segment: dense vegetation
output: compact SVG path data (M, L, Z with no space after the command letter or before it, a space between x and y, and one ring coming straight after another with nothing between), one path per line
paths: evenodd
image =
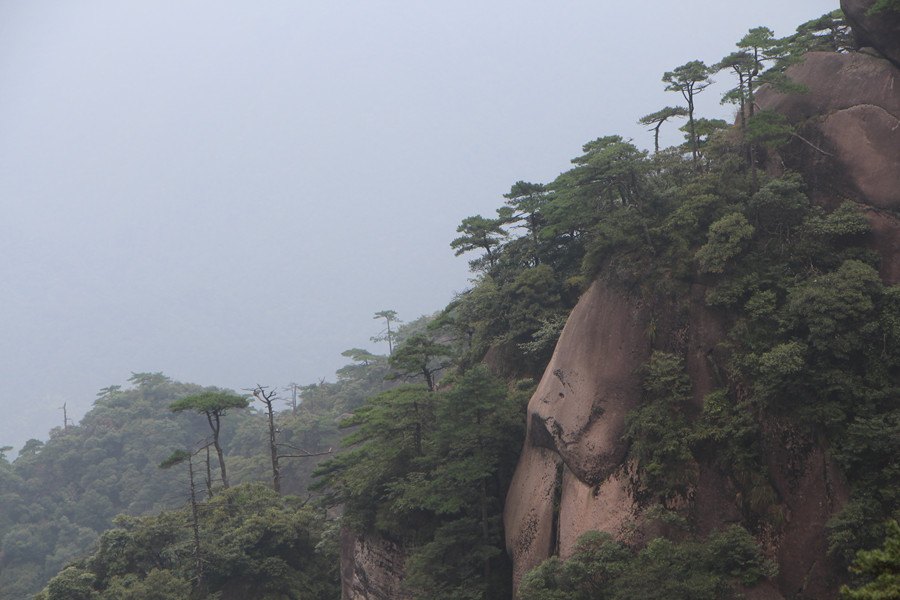
M104 388L80 425L56 429L46 443L31 439L13 463L0 458L0 599L36 596L41 599L338 598L337 535L340 528L388 538L409 549L404 586L416 598L510 598L510 565L503 546L501 509L524 433L524 406L544 369L567 316L584 290L597 278L645 302L653 314L645 329L655 352L642 370L643 402L626 420L639 497L667 523L670 534L643 545L592 531L581 538L570 559L551 558L525 576L520 591L523 600L598 598L722 598L775 574L753 535L781 524L783 509L760 459L763 422L781 422L824 444L847 473L854 496L830 527L834 551L850 563L858 550L880 545L888 519L896 518L900 486L897 397L900 371L900 288L884 286L878 274L878 256L867 248L868 220L850 203L826 209L809 201L801 176L788 172L771 178L760 167L771 157L789 158L801 141L782 117L755 108L754 94L763 83L803 94L783 73L809 50L841 52L849 47L849 31L839 10L800 26L795 35L776 40L768 28L751 29L730 54L711 67L695 60L663 74L663 83L686 103L642 117L656 141L653 154L614 134L587 142L570 169L548 184L515 182L495 217L464 218L450 247L458 254L472 253L473 286L434 316L402 326L393 310L376 313L386 329L372 341L388 342L387 356L352 348L336 382L291 388L299 396L286 411L273 409L274 391L261 387L246 395L174 382L158 373L134 373L132 389ZM683 345L670 334L686 322L690 287L699 282L710 290L704 302L728 324L727 346L715 357L720 387L704 399L702 412L691 408ZM702 463L728 471L743 499L741 524L703 537L679 511ZM696 115L693 103L713 72L726 72L736 83L722 101L737 104L740 117L735 127ZM859 554L855 570L896 591L897 582L874 579L896 564L898 529L892 524L885 551ZM657 133L673 119L684 119L685 144L659 150Z
M36 594L53 575L111 535L122 549L126 537L142 548L126 552L149 552L168 558L128 562L117 575L141 581L153 571L155 583L172 577L168 564L178 576L193 572L183 561L184 512L191 493L184 466L161 470L158 466L176 450L195 452L197 494L204 502L199 517L208 520L210 534L202 538L204 548L222 548L215 538L216 512L223 485L214 448L209 444L210 428L205 415L174 413L170 405L204 394L235 396L222 390L175 382L159 373L134 373L128 390L114 384L100 391L92 409L79 424L53 429L48 441L29 440L12 463L3 454L0 463L0 599L19 600ZM281 459L283 490L287 495L308 498L307 487L313 467L341 438L334 417L361 404L364 397L380 391L385 370L384 361L357 351L347 352L353 362L339 371L337 381L298 388L298 406L278 413L279 441L282 455L299 457ZM268 435L265 414L257 401L250 408L229 410L221 415L222 444L229 475L236 499L260 496L239 509L249 518L257 510L273 510L268 499L250 482L272 482L271 467L266 452ZM314 536L330 527L322 513L306 506L290 527L304 526L305 535ZM124 584L97 573L94 580L80 571L76 579L100 592ZM309 572L329 573L331 587L336 586L336 570L310 565ZM111 558L95 557L78 568L92 568ZM278 535L278 522L272 519L270 535ZM296 507L298 502L286 496L284 507ZM66 591L47 598L75 598ZM332 565L336 560L333 547L326 546ZM186 594L174 593L160 598L186 598ZM261 552L248 546L236 551ZM149 598L136 591L129 597ZM66 577L71 580L75 571L68 570ZM56 590L68 590L58 582Z
M585 534L578 540L572 557L564 562L555 556L528 573L523 580L519 592L519 600L588 600L603 598L614 600L640 598L663 598L675 600L715 600L729 596L734 581L748 587L776 573L775 565L765 559L750 534L738 525L713 534L704 539L692 537L674 542L662 537L656 538L639 551L628 545L614 540L610 534L593 531Z

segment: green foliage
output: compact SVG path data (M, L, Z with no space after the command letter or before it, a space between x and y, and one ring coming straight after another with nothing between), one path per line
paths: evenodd
M93 588L93 575L75 567L68 567L50 581L45 591L36 598L40 600L93 600L97 597Z
M570 304L567 300L570 289L550 264L542 263L534 267L504 273L502 284L493 277L485 276L475 288L457 298L446 310L442 319L446 327L445 336L453 339L458 349L460 367L464 369L478 363L492 347L498 369L512 376L536 375L543 371L554 341L544 338L542 347L528 352L523 344L535 341L538 333L550 320L558 318Z
M746 530L738 526L714 533L705 538L691 536L677 543L664 538L654 538L639 553L618 542L607 533L589 532L580 537L572 557L566 561L553 557L530 571L524 576L519 589L519 600L588 600L599 598L622 600L633 598L653 598L661 600L713 600L734 597L736 585L749 587L776 574L775 566L763 556L757 544Z
M189 453L183 450L177 450L162 462L160 463L159 467L165 469L166 469L181 463L188 459L191 455Z
M231 410L246 408L249 403L247 398L225 392L213 391L207 391L199 394L188 396L172 403L169 407L172 412L192 411L212 418L224 416Z
M450 245L455 251L456 256L475 250L483 250L486 254L469 262L471 270L476 271L493 267L496 261L495 248L500 245L502 239L506 237L507 233L502 227L504 223L504 219L487 219L478 214L474 216L465 218L457 229L462 235L454 239Z
M900 525L895 521L890 521L887 525L887 535L882 548L859 552L856 557L851 568L852 572L865 576L868 582L855 590L847 586L842 586L841 593L842 597L848 600L891 600L900 599Z
M644 196L642 180L648 169L646 153L617 135L599 138L584 145L584 154L571 160L575 168L561 174L552 184L554 195L547 203L543 210L547 223L541 233L544 238L576 238L585 236L608 212L622 206L630 206L639 213L643 212Z
M711 225L709 229L709 238L706 244L699 249L695 256L702 271L715 273L722 272L729 261L741 253L753 235L755 230L742 213L734 212L723 217Z
M865 346L879 328L875 314L876 302L882 291L881 279L877 271L871 266L857 260L846 260L836 271L812 278L790 290L786 306L786 324L798 334L815 350L831 355L838 359L845 359Z
M183 502L186 497L186 471L162 472L156 467L172 454L172 448L193 448L210 433L205 415L171 413L169 405L183 398L220 390L175 382L160 374L137 374L139 387L130 390L110 385L101 392L80 424L54 434L46 443L34 439L26 443L13 463L0 461L0 545L3 555L0 577L0 599L18 600L32 596L68 563L84 555L112 524L117 513L135 516L163 511ZM338 373L338 382L313 385L299 408L276 415L285 454L297 453L291 448L320 453L337 446L340 435L334 418L362 403L362 398L382 390L387 358L353 354L360 360ZM252 409L232 412L227 416L233 435L223 434L221 442L235 482L267 480L267 431L264 417ZM306 495L311 470L321 458L282 460L283 492ZM206 475L203 452L194 459L199 486ZM126 589L142 590L138 582L122 580L121 595L126 598Z
M392 388L369 400L341 425L355 428L343 441L350 449L321 465L315 473L322 478L319 486L330 489L329 503L344 506L344 518L356 531L376 530L415 541L415 549L406 566L408 589L424 598L494 598L508 593L509 576L503 545L500 511L523 434L523 392L512 393L484 367L476 367L447 381L446 388L432 392L422 385L406 385Z
M849 202L830 212L811 204L797 175L767 179L756 174L758 148L779 149L794 133L782 116L754 108L754 94L763 83L792 90L783 70L808 50L849 48L847 26L838 10L799 27L796 34L779 41L768 28L752 28L732 52L711 69L695 60L664 74L665 89L681 93L688 107L667 108L640 119L656 133L667 120L687 116L687 144L649 154L616 134L587 142L570 169L548 184L517 181L494 218L464 218L450 247L458 254L481 252L470 264L478 278L440 314L394 331L395 311L375 313L388 327L372 340L389 342L389 358L356 348L344 353L352 362L337 372L337 381L298 387L300 404L275 416L284 453L328 453L346 430L345 451L326 461L294 459L281 467L286 492L304 493L311 471L318 475L324 503L343 506L345 523L356 530L385 532L412 545L406 589L420 598L508 598L511 574L502 541L501 509L523 434L524 406L548 360L569 310L596 276L655 311L662 305L686 306L687 290L714 281L706 300L729 330L727 342L707 356L720 386L692 408L681 343L651 321L646 330L655 351L642 372L642 405L626 418L627 435L641 484L663 503L690 490L698 463L724 470L736 485L747 522L777 528L781 512L760 453L760 420L775 420L825 441L853 487L853 498L831 524L833 551L847 557L883 536L883 523L900 505L900 411L893 406L900 389L900 288L884 288L867 244L868 219ZM189 511L169 511L173 472L161 473L154 466L184 460L173 448L193 448L228 411L230 435L220 443L236 481L265 480L266 424L261 414L232 393L173 382L161 373L132 373L133 389L105 386L81 426L55 432L47 444L31 439L13 464L0 452L1 600L26 598L96 541L95 553L59 573L46 587L42 598L188 598L192 597L337 598L336 532L340 526L293 498L281 499L257 485L239 485L216 495L199 508L203 576L198 589ZM774 572L746 531L737 527L702 538L658 539L637 550L595 531L581 538L570 560L550 559L525 576L520 591L521 598L719 598L732 596L734 585L750 586ZM727 70L739 79L723 100L740 105L741 136L717 136L727 124L695 115L695 96L709 85L709 72ZM419 384L386 388L387 374ZM516 386L495 378L481 362L508 378L525 377ZM896 0L878 0L874 9L892 10ZM201 415L172 416L169 408Z
M337 599L339 595L337 555L317 551L325 527L321 515L294 499L284 499L259 484L244 484L225 491L210 500L199 513L199 535L203 569L200 583L194 579L196 563L192 547L190 508L143 517L121 517L116 520L116 527L104 533L92 555L59 573L38 597L42 600L81 598L85 600L140 599L177 600L199 597L216 597L220 593L233 597L251 597L263 600L279 600L283 598Z
M217 454L222 485L226 488L230 487L227 474L224 453L220 442L221 428L221 420L229 411L246 408L249 404L249 400L245 397L238 396L231 393L218 391L206 391L199 394L188 396L170 404L169 407L171 411L177 413L189 411L205 415L212 434L212 442Z
M540 236L540 232L545 223L542 213L543 208L549 200L549 191L545 185L521 181L517 181L511 188L509 193L504 194L505 206L496 210L503 223L526 230L525 252L530 255L528 261L532 266L541 263L543 250Z
M770 109L756 112L747 119L745 136L748 141L759 144L769 149L777 149L785 145L790 139L793 129L784 115Z
M565 325L567 319L567 315L556 315L541 320L541 325L532 336L532 341L519 344L520 348L526 356L543 358L546 362L554 349Z
M541 600L548 598L563 600L576 600L613 597L615 582L629 567L634 558L633 552L627 547L615 541L611 535L605 532L589 531L582 535L576 543L573 555L569 560L563 561L556 557L552 557L527 573L523 577L519 590L519 600Z
M659 111L646 115L637 121L639 124L652 126L650 130L654 132L654 146L655 152L659 152L659 131L663 123L673 118L688 116L688 110L683 107L665 107Z
M430 391L434 391L436 385L439 372L451 364L445 358L451 355L451 349L446 345L434 342L430 337L424 334L415 334L397 349L388 361L396 376L409 380L422 380ZM387 378L393 378L393 374Z
M387 341L389 348L389 355L393 354L393 349L397 333L392 327L392 323L398 324L403 323L397 317L396 311L390 310L375 312L374 319L385 319L385 328L380 335L371 337L370 341L377 342ZM341 354L341 355L354 357L357 362L367 362L370 359L375 357L365 350L353 349Z
M788 38L792 54L798 54L815 51L828 52L846 52L853 49L852 33L841 10L837 9L818 18L806 22L797 27L796 33ZM900 3L896 0L882 0L882 4L897 2L897 8L900 8Z
M168 508L172 503L171 477L155 468L176 446L188 447L204 435L205 423L177 418L168 409L168 404L181 397L202 391L199 386L177 383L160 374L135 374L139 387L127 390L111 388L98 395L93 408L78 425L56 433L46 443L30 439L11 466L10 477L3 479L3 490L0 494L4 515L15 519L9 522L0 519L0 539L4 550L3 567L0 571L0 598L15 600L33 595L66 564L86 552L118 513L138 514Z
M658 494L662 500L675 494L683 494L695 476L693 458L688 443L689 423L683 411L690 394L691 382L684 370L681 359L672 354L655 351L644 368L643 379L644 394L640 407L626 415L626 438L631 441L630 456L636 460L641 473L642 483Z
M698 167L699 142L696 128L695 113L695 96L713 83L709 78L710 68L701 61L695 60L680 66L669 72L664 73L662 81L667 84L666 91L680 92L688 105L688 139L692 154L695 172Z
M828 524L830 546L828 552L838 554L850 564L859 548L872 548L885 537L885 523L879 518L884 512L877 498L869 497L857 497L849 502Z
M868 11L867 14L871 16L891 12L900 13L900 0L877 0Z
M766 182L748 201L746 209L749 218L768 235L779 236L788 239L812 214L810 203L805 193L805 185L800 176L794 173L787 173L780 178ZM758 113L755 118L768 113Z
M100 596L100 600L181 600L190 597L191 589L190 583L166 570L153 569L143 578L130 574L114 578Z

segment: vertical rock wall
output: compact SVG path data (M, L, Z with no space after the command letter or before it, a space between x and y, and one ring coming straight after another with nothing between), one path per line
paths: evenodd
M620 533L635 516L637 509L632 499L627 471L622 464L628 451L623 439L625 414L640 401L640 383L635 370L650 357L650 345L645 330L648 320L643 306L596 282L584 295L568 320L546 372L529 404L526 440L503 513L508 547L514 562L514 577L517 582L525 572L556 552L566 556L581 533L594 529Z
M403 566L408 556L408 550L402 543L389 540L376 535L358 536L347 527L341 530L340 544L342 600L407 600L413 597L401 588L400 583L403 578Z

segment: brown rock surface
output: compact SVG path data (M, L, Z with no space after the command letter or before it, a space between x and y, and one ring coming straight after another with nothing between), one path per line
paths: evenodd
M849 498L849 490L840 471L831 461L822 447L812 442L787 426L764 423L763 448L770 481L782 502L780 507L786 521L771 545L780 568L775 581L776 585L786 597L813 598L835 597L841 583L846 583L843 568L835 558L828 555L827 523L843 506Z
M867 14L870 8L875 4L875 0L841 0L841 8L853 30L858 46L869 46L875 48L896 64L900 66L900 13L884 11L871 15Z
M401 544L374 535L358 536L345 527L341 530L340 545L342 600L407 600L415 597L401 589L400 584L403 578L403 566L408 555L407 549Z
M545 374L528 407L528 427L525 444L508 496L504 516L508 547L513 557L516 582L529 569L549 557L557 549L568 551L582 532L595 529L618 533L635 514L619 473L628 450L622 439L625 415L640 400L640 384L635 370L649 358L650 344L644 331L647 321L642 308L624 295L596 282L584 295L569 318ZM558 503L558 522L553 510Z

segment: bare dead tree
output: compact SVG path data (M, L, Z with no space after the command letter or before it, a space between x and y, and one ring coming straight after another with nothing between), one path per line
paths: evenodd
M64 425L63 429L64 433L68 433L68 427L70 423L73 423L72 419L67 417L67 403L64 403L62 407L60 407L64 414Z
M193 457L205 449L207 453L207 466L209 462L209 442L206 441L192 453L181 450L177 450L168 458L160 464L159 468L167 469L178 464L187 463L188 467L191 514L191 526L193 537L193 548L196 589L200 591L202 598L206 595L203 589L205 583L204 576L204 564L200 541L199 508L193 463Z
M297 398L298 388L300 387L297 383L291 382L285 390L291 392L291 404L292 412L296 414L297 408Z
M277 397L277 392L273 390L270 392L266 386L257 385L252 391L253 396L265 405L268 418L270 452L272 465L273 489L277 494L281 495L281 488L279 460L276 437L277 433L274 421L274 409L273 404Z

